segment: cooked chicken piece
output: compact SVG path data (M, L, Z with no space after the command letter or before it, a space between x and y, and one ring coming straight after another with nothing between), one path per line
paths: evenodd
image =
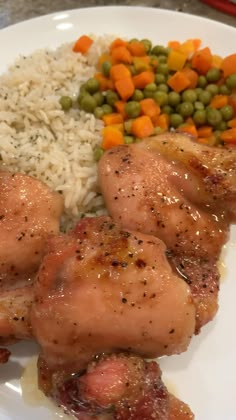
M0 286L14 287L16 281L19 287L21 281L29 281L35 274L39 266L45 246L45 241L49 234L54 234L59 232L59 220L62 213L63 207L62 199L60 195L51 191L45 184L34 178L18 173L14 174L7 172L0 172L0 278Z
M99 179L102 192L109 212L113 219L125 228L157 236L167 244L167 255L179 274L190 285L197 310L197 331L206 323L214 317L218 307L217 300L219 285L219 275L216 264L219 257L222 246L228 238L229 222L234 220L235 215L236 199L235 195L236 151L209 148L192 142L187 136L168 133L133 145L116 147L104 154L99 164Z
M127 350L146 357L153 357L185 351L195 330L195 310L188 285L173 273L165 255L165 247L162 241L157 238L138 233L123 230L108 217L82 219L73 233L51 239L48 252L44 257L35 284L36 301L32 308L31 321L33 332L43 351L43 355L49 367L55 370L61 369L78 371L86 365L94 355L121 350Z
M159 367L156 362L147 362L137 356L125 354L112 354L114 355L104 356L90 363L85 372L81 374L76 374L66 379L58 378L53 382L50 394L56 401L61 406L68 412L81 420L115 420L148 420L152 419L161 420L190 420L194 418L188 406L169 394L161 379L161 372ZM39 376L41 388L44 390L45 378L48 372L43 369L39 369Z

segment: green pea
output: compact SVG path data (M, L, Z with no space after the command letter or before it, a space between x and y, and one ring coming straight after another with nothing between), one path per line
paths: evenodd
M133 136L124 136L124 143L126 144L130 144L134 143L135 139Z
M224 106L220 109L220 110L222 117L224 121L228 121L232 119L234 114L234 111L232 106L230 105L226 105Z
M169 92L169 88L167 84L161 83L157 86L157 90L160 91L168 93Z
M154 130L154 135L156 135L160 134L164 131L163 128L159 127L155 127Z
M94 115L97 119L101 119L103 117L104 113L102 107L96 107L94 111Z
M197 86L202 88L206 87L207 83L207 80L205 76L202 75L198 77L198 79Z
M198 99L199 97L199 95L202 91L203 93L203 88L198 87L196 88L195 89L195 94L196 92Z
M196 101L197 99L197 92L196 94L195 90L191 89L187 89L182 93L182 97L183 101L192 102L192 103Z
M97 146L96 146L93 153L94 155L94 157L95 161L99 161L102 156L104 152L104 151L101 147Z
M104 97L102 93L100 92L96 92L93 96L95 99L98 107L101 107L99 106L103 105L104 101Z
M132 76L136 75L137 73L136 69L134 65L130 65L129 68L130 72Z
M209 108L208 110L207 108L207 121L211 126L216 127L222 120L222 116L219 110L213 108Z
M165 63L159 63L157 67L156 72L158 74L168 75L169 71L169 68L167 64Z
M226 121L221 121L215 128L217 129L215 130L225 131L228 127L228 125Z
M80 105L82 110L83 110L88 113L93 113L97 105L96 101L94 97L88 93L82 98Z
M72 106L72 101L71 97L67 96L62 96L59 101L59 102L61 106L64 111L68 111Z
M225 84L223 84L219 86L219 94L228 95L230 95L231 91L231 89Z
M157 58L158 58L158 62L159 64L162 63L166 63L167 61L167 56L165 55L158 55Z
M80 87L80 92L79 90L80 93L87 92L86 85L86 83L82 84Z
M144 98L153 98L155 92L149 90L145 88L144 88L143 92Z
M100 82L96 79L94 78L90 78L86 83L86 88L87 92L89 92L91 94L95 93L99 90L100 86Z
M102 108L104 115L105 115L109 114L113 112L113 108L108 104L104 104L103 103Z
M174 113L170 115L170 126L174 128L178 128L182 123L183 125L184 120L182 116L180 114Z
M175 107L180 103L181 99L181 97L179 93L172 91L168 94L168 99L169 105L173 106L174 107Z
M166 79L165 75L163 74L156 74L155 77L155 81L157 85L164 83L165 83Z
M132 130L132 128L133 120L131 119L132 120L128 120L124 122L124 128L126 133L131 134Z
M210 82L216 82L220 79L221 75L221 71L219 69L215 68L212 68L207 72L206 77L207 81Z
M106 100L107 104L111 106L112 107L114 106L115 102L117 102L119 99L118 94L111 90L108 90L106 94Z
M203 105L200 101L196 101L194 104L195 111L196 110L204 110L205 109L204 104Z
M206 91L210 92L212 96L214 96L218 94L219 92L219 87L217 85L213 84L209 84L206 88Z
M151 51L152 47L152 42L148 39L142 39L141 41L143 44L147 53L149 53Z
M140 103L136 101L129 101L125 106L125 113L129 116L127 117L133 118L137 118L140 114L141 110Z
M151 52L152 52L153 55L168 55L169 53L169 49L166 48L166 47L159 45L157 45L153 47Z
M135 42L139 42L140 41L136 38L133 38L129 40L129 43Z
M145 90L152 92L155 92L157 89L157 85L154 83L150 83L145 86Z
M110 72L112 65L109 61L104 61L102 65L102 71L104 75L104 76L109 77L110 73Z
M164 105L162 108L162 112L165 113L169 115L173 113L174 113L174 109L169 105Z
M78 102L80 106L81 104L82 99L88 94L88 93L84 91L80 92L80 93L78 97Z
M213 133L216 139L218 145L219 144L221 143L221 135L222 131L218 130L215 130Z
M162 91L158 91L154 93L153 98L157 103L159 106L163 106L168 104L168 94L166 92Z
M204 125L206 123L207 119L206 111L204 110L198 110L196 111L195 111L193 115L193 119L194 121L197 126Z
M134 101L138 101L138 102L142 100L144 97L144 95L142 91L138 89L135 89L134 94L133 94L131 99Z
M229 89L233 89L236 88L236 73L234 73L227 77L226 82L226 84Z
M178 105L178 111L182 117L189 117L193 114L194 110L194 107L192 103L190 102L185 101Z
M205 90L203 90L203 91L199 93L198 97L199 101L203 103L204 105L208 105L210 103L212 96L210 92Z

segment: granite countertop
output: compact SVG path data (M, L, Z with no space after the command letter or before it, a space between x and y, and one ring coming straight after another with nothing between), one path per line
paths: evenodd
M123 5L146 6L182 11L188 13L202 16L210 18L230 25L236 27L236 18L220 12L197 0L129 0L121 1L111 0L107 1L93 0L89 0L85 1L81 0L55 0L51 1L47 0L0 0L0 29L15 23L31 18L46 14L63 10L84 7L108 5Z

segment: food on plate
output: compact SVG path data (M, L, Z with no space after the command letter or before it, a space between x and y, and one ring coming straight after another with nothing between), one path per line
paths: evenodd
M69 376L62 384L59 377L54 379L50 393L54 397L58 404L71 413L78 419L103 419L110 420L114 419L125 420L131 419L140 420L148 420L152 419L163 420L190 420L194 418L188 406L169 393L166 388L161 379L161 372L159 367L156 362L147 362L135 355L118 353L106 356L102 356L89 364L86 370L80 375ZM40 372L41 376L40 380L45 383L45 373L43 366Z
M236 144L235 120L236 116L236 77L235 54L223 58L214 54L209 47L201 48L201 39L189 39L182 43L175 41L170 41L167 48L161 45L153 46L151 41L147 39L140 40L136 39L126 40L117 37L98 58L97 72L81 86L78 100L80 108L102 119L106 127L103 131L102 149L106 150L122 143L132 143L137 138L144 138L171 129L190 134L201 143L212 145ZM87 54L94 41L86 42L86 49L77 49L77 45L84 44L84 35L75 44L72 50Z
M125 228L153 235L163 240L167 247L167 254L170 262L175 268L179 275L189 284L196 307L197 331L215 316L218 304L219 274L217 264L222 247L228 238L229 224L235 222L236 154L235 150L214 148L194 142L185 134L175 133L166 133L129 146L125 145L119 146L108 151L101 158L98 169L100 186L110 215Z

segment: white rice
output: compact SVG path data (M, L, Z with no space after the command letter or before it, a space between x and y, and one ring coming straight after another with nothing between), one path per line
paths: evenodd
M99 37L94 43L86 57L72 51L72 44L64 45L54 51L48 50L40 50L27 57L20 57L7 73L0 77L0 169L8 170L14 172L19 171L38 178L54 190L61 192L64 198L65 208L65 222L67 226L84 214L93 213L97 215L104 213L103 200L98 190L97 181L97 166L93 156L94 147L100 144L103 123L92 115L79 110L76 101L80 86L84 82L96 72L95 66L99 55L105 51L111 39ZM68 112L64 112L61 108L59 100L62 95L68 95L74 98L73 108Z

